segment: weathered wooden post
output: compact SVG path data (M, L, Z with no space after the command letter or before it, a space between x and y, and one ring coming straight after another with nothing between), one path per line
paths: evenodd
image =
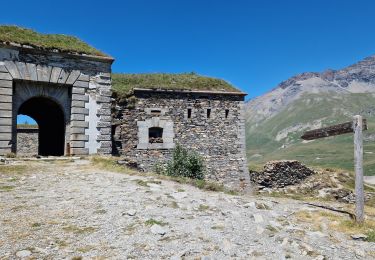
M364 196L363 173L363 135L362 137L363 123L362 116L357 115L353 117L354 140L354 155L355 177L355 197L356 201L355 208L356 219L357 223L364 223Z
M354 133L354 155L355 177L355 194L356 198L355 213L357 223L364 223L364 195L363 172L363 139L362 132L367 129L367 123L366 119L364 119L359 115L355 115L352 122L348 122L323 128L313 130L305 132L301 137L302 139L307 140L311 140L344 134L349 133Z

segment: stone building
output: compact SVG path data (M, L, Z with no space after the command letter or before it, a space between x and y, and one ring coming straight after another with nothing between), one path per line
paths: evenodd
M111 65L113 61L111 57L59 51L58 49L45 49L37 47L6 42L0 41L0 156L12 152L17 153L20 148L17 145L17 115L22 114L30 116L39 124L39 136L38 155L76 155L101 154L111 154L111 115L110 111L111 101Z
M128 99L132 102L126 102L118 107L119 113L117 117L114 132L115 147L126 160L132 163L136 162L139 167L147 171L152 170L156 164L165 162L171 158L172 150L177 143L186 148L196 151L202 155L205 162L207 178L213 180L221 182L230 187L243 188L249 181L245 149L244 98L246 94L239 91L182 90L134 88L133 95Z
M145 170L152 170L156 164L165 163L171 158L172 152L177 143L202 155L205 162L207 178L221 182L228 186L236 188L244 188L249 181L245 150L244 94L224 81L200 76L193 73L174 75L167 74L135 75L121 76L111 73L112 58L103 54L75 38L60 35L60 42L72 42L72 48L62 49L44 45L50 43L35 42L31 45L4 40L0 33L0 156L12 152L21 156L44 155L71 155L112 154L112 143L115 152ZM31 116L38 123L38 130L17 129L17 118L19 114ZM45 39L34 32L26 29L5 26L11 35L13 30L17 30L16 36L27 31L27 36L32 35L37 39ZM114 81L114 93L112 93L112 76Z

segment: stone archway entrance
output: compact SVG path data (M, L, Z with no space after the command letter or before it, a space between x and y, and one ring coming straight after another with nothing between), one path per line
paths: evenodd
M69 131L70 121L71 99L71 88L63 85L41 83L35 82L18 81L14 83L13 108L17 114L14 114L14 126L16 126L16 121L17 115L21 114L29 116L37 122L39 128L38 137L38 154L44 156L60 156L69 154ZM14 140L17 140L14 151L17 154L19 150L17 136L14 136ZM16 129L12 132L16 135Z
M32 117L37 123L39 127L39 141L38 154L44 156L59 156L64 155L65 139L65 123L64 114L58 103L49 98L43 97L34 97L24 102L19 108L18 113Z
M42 155L77 155L100 154L111 154L112 150L111 131L111 65L114 58L45 50L15 45L5 45L0 43L0 156L16 153L27 156L29 150L22 151L17 148L26 146L17 145L17 114L23 114L31 116L39 124L40 138L39 152L31 143L34 155L38 153ZM23 137L30 132L34 133L34 138L38 141L37 130L31 131L22 129Z

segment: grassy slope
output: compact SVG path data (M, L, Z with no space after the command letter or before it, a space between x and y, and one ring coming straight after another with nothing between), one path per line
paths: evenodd
M162 73L140 74L115 74L112 74L113 90L120 95L127 95L131 93L133 88L140 88L163 89L179 90L183 89L188 90L211 90L218 91L239 92L239 90L223 80L209 77L201 76L194 73L168 74Z
M8 26L2 25L0 28L0 42L12 42L24 45L29 45L35 47L46 49L56 49L65 52L82 53L92 55L102 56L106 56L105 54L94 48L86 43L75 37L59 34L41 34L32 30L19 27L15 26Z
M309 143L302 143L300 137L303 131L298 131L288 134L288 140L275 141L275 137L279 131L287 127L301 123L306 124L322 118L323 125L330 125L351 120L351 115L358 114L362 114L368 119L369 129L365 134L372 135L375 133L375 112L363 114L363 110L367 110L375 107L375 97L370 94L354 94L337 96L337 94L328 95L326 94L310 94L292 103L288 107L273 118L261 122L255 130L251 130L247 132L247 144L249 160L249 164L262 164L267 161L277 159L297 159L309 165L338 168L349 170L353 170L353 136L349 134L317 140ZM365 141L364 146L365 175L375 175L375 143L371 141ZM281 149L280 147L287 142L287 148ZM259 154L264 155L261 157L255 157L254 154ZM252 122L248 122L249 127Z

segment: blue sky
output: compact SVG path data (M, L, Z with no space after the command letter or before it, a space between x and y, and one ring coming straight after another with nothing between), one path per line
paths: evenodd
M201 74L225 79L249 94L249 98L263 94L284 80L298 73L308 71L320 71L330 68L337 69L351 64L367 56L375 54L375 21L374 17L375 1L347 0L272 0L174 0L74 1L7 1L2 4L1 24L14 24L34 29L44 33L58 33L75 35L97 48L113 56L116 60L113 66L113 72L140 73L147 72L196 72Z

